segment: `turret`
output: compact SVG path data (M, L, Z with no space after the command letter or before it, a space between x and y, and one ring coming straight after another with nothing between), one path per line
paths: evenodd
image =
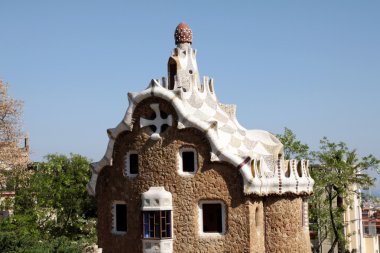
M176 47L173 51L171 56L168 61L168 89L171 90L177 89L181 89L185 92L193 88L200 88L200 79L196 59L196 50L191 47L192 43L192 31L186 23L182 22L176 28L174 35Z

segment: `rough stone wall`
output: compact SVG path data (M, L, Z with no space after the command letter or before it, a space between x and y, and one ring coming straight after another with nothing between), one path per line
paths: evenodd
M302 224L302 198L298 196L270 196L264 201L265 225L265 233L266 243L265 241L266 252L275 253L306 253L311 252L309 235L307 234L308 230L304 231Z
M155 98L148 98L137 106L133 116L135 124L132 132L125 132L119 135L115 144L112 166L103 168L99 176L96 190L98 207L98 243L104 253L115 252L137 253L142 252L142 231L141 194L153 186L164 186L166 190L171 192L173 197L173 226L174 252L181 253L199 253L203 252L212 253L230 253L261 252L264 247L262 237L258 236L262 230L256 231L250 220L250 211L255 210L256 205L262 206L260 200L252 201L243 195L243 185L241 176L236 168L226 163L210 162L210 146L203 133L195 129L187 129L177 130L176 125L177 117L175 111L169 103ZM226 206L226 234L218 237L203 237L199 235L198 216L198 203L202 200L222 200ZM150 118L154 115L148 104L160 102L160 109L167 114L172 114L175 122L173 127L169 127L162 135L162 140L154 141L149 139L150 128L139 129L139 117ZM192 147L196 149L198 161L198 170L194 176L188 177L181 176L177 171L178 167L178 152L181 147ZM127 202L127 210L128 230L125 235L112 235L111 230L112 219L111 208L113 200L122 200ZM129 178L123 175L124 163L124 155L130 150L139 151L139 175L134 178Z
M250 253L264 253L265 251L265 243L264 222L264 209L263 204L261 199L256 199L252 198L248 205L249 227Z

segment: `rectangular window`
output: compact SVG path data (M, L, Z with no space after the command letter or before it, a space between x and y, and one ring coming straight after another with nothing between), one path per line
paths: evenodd
M116 231L125 232L126 232L127 228L127 208L125 204L116 204Z
M112 212L113 218L113 225L112 232L116 234L122 234L126 232L127 232L127 205L122 201L115 201L113 205L113 214Z
M197 160L197 153L195 149L191 147L182 147L179 151L179 166L178 170L179 174L183 175L184 176L194 176L197 170L198 163Z
M182 167L183 172L194 172L195 170L195 155L193 151L183 151L182 154L182 159L183 169Z
M139 171L139 161L138 152L136 151L128 151L124 158L124 175L132 178L137 176Z
M129 164L130 174L138 174L138 154L130 154L129 157Z
M208 233L222 233L222 209L221 204L203 204L203 232Z
M206 234L211 235L221 235L225 233L226 222L225 211L225 206L223 202L219 201L202 201L199 206L200 233L206 235Z
M167 210L165 211L144 211L143 214L143 221L144 238L157 239L167 238L171 238L171 211Z

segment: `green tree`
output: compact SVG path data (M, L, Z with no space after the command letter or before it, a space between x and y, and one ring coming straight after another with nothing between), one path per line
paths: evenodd
M345 249L344 222L343 215L350 206L352 198L358 194L357 189L363 188L367 188L374 185L374 178L364 173L370 170L378 170L380 161L376 159L372 154L361 158L358 157L356 150L350 150L344 142L335 143L330 141L325 136L320 142L320 150L313 153L316 163L311 171L311 176L315 179L314 194L310 199L311 206L314 206L311 210L311 219L318 220L316 229L326 235L331 234L333 239L331 247L328 253L332 253L338 245L338 253L344 253Z
M379 174L379 167L380 161L371 155L360 158L357 154L356 150L349 149L345 143L341 142L337 143L331 142L326 138L321 139L319 152L309 152L309 146L296 139L296 135L286 127L284 133L277 136L284 146L285 159L310 159L314 162L311 166L311 175L315 182L313 194L309 199L309 203L311 207L309 212L310 226L310 230L318 232L318 242L313 249L317 253L325 239L332 239L332 244L329 252L333 252L337 246L340 253L345 251L345 244L343 215L350 206L352 198L359 194L357 190L370 187L374 184L374 179L365 173L369 170L376 170Z
M95 219L96 215L95 200L87 194L86 185L90 178L89 165L89 160L83 156L72 154L68 157L63 155L51 154L45 157L45 161L34 165L32 170L34 171L32 175L28 180L26 185L17 191L16 195L14 215L0 223L0 252L13 252L10 246L15 247L18 245L27 245L34 241L41 242L37 245L27 246L28 248L37 247L51 247L55 248L64 247L78 247L81 245L94 243L96 239ZM1 250L2 246L6 246L6 250ZM78 245L78 241L83 243ZM59 252L55 250L50 252Z
M296 139L296 135L289 129L285 127L284 132L283 134L278 134L276 135L277 137L281 142L284 146L284 157L286 160L293 159L308 159L309 157L309 146L306 144L301 143L300 141Z

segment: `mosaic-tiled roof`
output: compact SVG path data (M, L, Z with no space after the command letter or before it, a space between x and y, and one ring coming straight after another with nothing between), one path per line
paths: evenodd
M139 93L129 93L129 107L123 120L116 128L107 130L110 138L106 153L102 160L92 164L93 174L88 187L90 193L95 194L97 177L102 168L112 163L113 146L116 138L122 131L131 131L133 126L132 116L137 104L148 97L157 97L170 102L176 110L178 117L177 128L195 128L204 132L211 145L211 160L228 162L237 168L243 178L245 194L254 194L262 196L272 194L283 194L287 193L300 194L311 194L314 182L308 171L308 161L283 160L283 144L272 134L263 130L249 130L241 126L236 118L236 107L232 105L226 105L219 102L215 94L213 79L204 76L202 84L200 80L196 60L196 51L190 45L191 40L178 33L178 41L175 34L177 46L173 51L169 63L173 72L169 74L169 78L163 78L162 82L157 79L152 81L146 89ZM139 119L141 127L151 124L159 126L165 123L172 126L172 116L165 119L158 117L153 120ZM151 139L156 140L160 138L160 127L155 127L156 131L151 135ZM159 115L159 104L152 104L151 108ZM176 30L188 29L186 24L181 23Z

